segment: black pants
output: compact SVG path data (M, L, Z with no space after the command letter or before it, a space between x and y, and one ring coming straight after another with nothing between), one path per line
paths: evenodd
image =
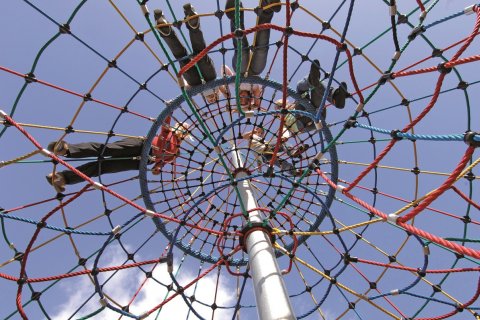
M191 60L186 49L183 45L172 27L170 34L167 37L160 32L161 37L165 40L175 58L180 61L178 62L182 68L190 62ZM206 83L207 82L214 80L217 76L213 61L207 54L197 63L197 65ZM189 28L189 34L192 46L193 56L195 56L207 47L204 38L203 33L200 28L195 29ZM194 66L184 73L184 78L190 86L197 86L202 84L202 79L196 67Z
M139 157L141 154L144 140L137 138L127 138L115 142L106 144L94 142L81 143L75 144L69 144L67 158L74 158L97 157L101 155L104 157L119 158ZM140 159L125 159L123 160L116 160L94 161L79 166L75 168L89 177L95 177L101 174L114 173L139 169ZM83 179L70 170L59 172L64 176L66 184L75 184L85 181Z
M253 76L261 74L265 69L268 56L270 35L270 29L266 29L255 32L255 48L253 48L251 64L248 70L248 75ZM250 49L248 40L245 35L242 39L242 59L240 72L243 76L247 70L250 59ZM274 11L267 12L263 11L258 18L258 25L272 22ZM244 30L245 29L244 22L244 12L240 11L240 28ZM237 61L237 52L236 49L232 61L232 65L235 71L238 72L236 69ZM231 32L235 32L235 19L231 19L230 22ZM237 49L237 39L234 37L233 42L234 48Z

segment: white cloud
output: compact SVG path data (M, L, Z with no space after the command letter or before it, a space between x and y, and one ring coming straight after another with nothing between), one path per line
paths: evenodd
M145 275L132 268L131 270L123 270L114 275L105 287L105 292L122 305L128 304L137 289L145 279ZM235 292L235 288L230 288L224 280L219 282L216 301L214 300L217 278L215 273L205 277L198 282L195 294L195 298L209 305L215 303L221 306L233 306L236 298L230 293ZM85 276L81 280L77 280L74 286L65 287L66 302L61 303L61 309L52 318L56 320L67 320L77 308L92 294L94 287L90 280ZM130 312L138 316L160 304L166 298L167 288L149 279L135 300L130 306ZM165 304L160 314L161 319L171 319L186 318L189 310L180 295ZM153 277L162 283L167 284L171 283L171 279L166 269L166 264L160 264L153 273ZM183 266L177 280L182 286L186 286L189 282L196 278L196 270L188 270ZM92 301L81 309L74 318L86 315L96 310L100 307L98 294L96 294ZM110 261L105 261L104 265L109 266L118 265L122 263L119 258L124 257L124 253L117 249L105 255L111 257ZM193 307L203 318L212 319L212 309L208 306L204 306L194 302ZM95 320L108 320L118 318L119 314L112 310L107 309L95 316ZM233 309L223 310L218 308L215 312L215 319L232 318ZM189 297L193 293L194 285L185 291ZM100 278L102 282L112 273L103 273ZM157 313L156 311L145 319L154 319ZM188 319L198 319L191 311ZM174 265L174 272L179 267Z

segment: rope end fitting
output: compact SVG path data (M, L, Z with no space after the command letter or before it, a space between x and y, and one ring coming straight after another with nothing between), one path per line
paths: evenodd
M320 120L319 122L315 122L315 126L318 131L321 131L323 128L323 124Z
M474 8L478 5L474 4L472 5L471 5L465 8L463 12L464 12L465 15L469 15L473 13L474 12Z
M423 11L420 15L419 17L420 21L424 21L426 17L428 12L427 11Z
M146 7L146 2L148 1L142 1L141 6L142 14L143 12L144 16L148 16L149 14L149 10L147 6Z
M9 116L2 110L0 110L0 118L5 119L7 118L5 117Z
M365 104L361 102L357 105L356 109L356 113L357 112L359 113L363 111Z
M336 191L337 191L343 194L343 193L346 188L345 186L338 184L336 187Z
M245 111L244 114L245 112L245 117L248 118L253 118L254 114L254 111Z
M40 152L41 154L47 157L50 157L52 154L53 153L46 149L41 149Z
M168 253L167 256L167 269L168 273L173 273L173 255L172 253Z
M393 6L389 6L389 12L390 16L395 16L397 11L397 9L396 5L391 5Z
M416 26L408 36L408 40L413 41L417 36L421 34L426 30L424 26L418 26L417 28Z
M122 229L120 225L118 225L112 229L112 234L116 235L117 234L122 230L120 229Z

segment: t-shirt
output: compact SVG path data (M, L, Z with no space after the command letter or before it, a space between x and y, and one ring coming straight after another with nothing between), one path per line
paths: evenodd
M173 130L163 125L162 127L160 135L154 137L152 144L152 155L155 156L155 167L163 167L164 164L173 162L178 154L181 141L176 134L174 134Z

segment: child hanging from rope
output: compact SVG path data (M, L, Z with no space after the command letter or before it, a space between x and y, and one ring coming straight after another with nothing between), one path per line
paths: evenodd
M175 58L179 61L180 67L183 67L189 63L192 57L194 57L207 47L204 38L203 33L200 27L200 20L191 4L188 3L183 6L185 14L186 24L189 34L193 53L191 57L179 39L176 33L166 19L162 11L158 9L154 10L154 18L156 22L159 33L162 38L167 44ZM189 86L197 86L202 84L202 76L206 83L215 80L217 76L213 61L208 55L205 55L198 63L183 74L185 80ZM202 94L209 103L215 103L218 99L218 88L205 90Z
M249 140L249 148L257 153L262 159L264 163L268 165L271 160L272 159L276 143L276 141L271 143L265 142L265 133L262 127L257 127L249 132L243 134L242 137L244 139ZM280 152L286 152L290 157L297 158L301 158L303 153L309 147L305 145L300 145L295 151L293 147L286 145L284 140L282 138L281 144L279 150L279 154L277 154L276 160L274 164L281 169L282 172L285 172L292 176L298 176L302 174L302 171L295 169L294 165L287 161L279 158Z
M63 156L67 158L106 157L110 157L111 160L104 161L98 160L81 165L75 168L90 178L103 174L114 173L139 169L140 159L144 142L144 138L126 138L115 142L106 144L95 142L90 142L74 144L70 144L64 141L52 142L48 145L47 149L59 156ZM148 163L154 163L152 170L153 175L158 175L166 163L174 163L179 151L180 145L185 138L189 136L188 127L190 126L186 123L176 123L172 128L164 124L161 129L161 133L153 138L150 154L151 158ZM70 185L85 181L73 172L69 170L54 173L46 176L47 181L54 187L57 192L61 192L65 191L65 185ZM170 116L165 120L165 124L170 122ZM115 160L115 158L129 158Z
M310 101L315 108L315 113L317 113L324 95L326 89L324 85L320 80L320 64L318 60L313 60L311 66L309 74L297 83L297 92ZM316 128L313 118L304 115L288 113L285 117L284 127L293 134L315 130ZM347 85L343 81L337 89L330 88L327 97L327 101L331 103L339 109L343 109L345 106L345 101L348 96ZM306 111L306 107L299 102L296 101L292 103L287 101L286 108L288 110L295 110ZM277 110L281 109L283 101L284 100L280 99L274 102ZM322 117L326 119L326 108L324 107L322 111ZM283 134L288 135L288 133Z

